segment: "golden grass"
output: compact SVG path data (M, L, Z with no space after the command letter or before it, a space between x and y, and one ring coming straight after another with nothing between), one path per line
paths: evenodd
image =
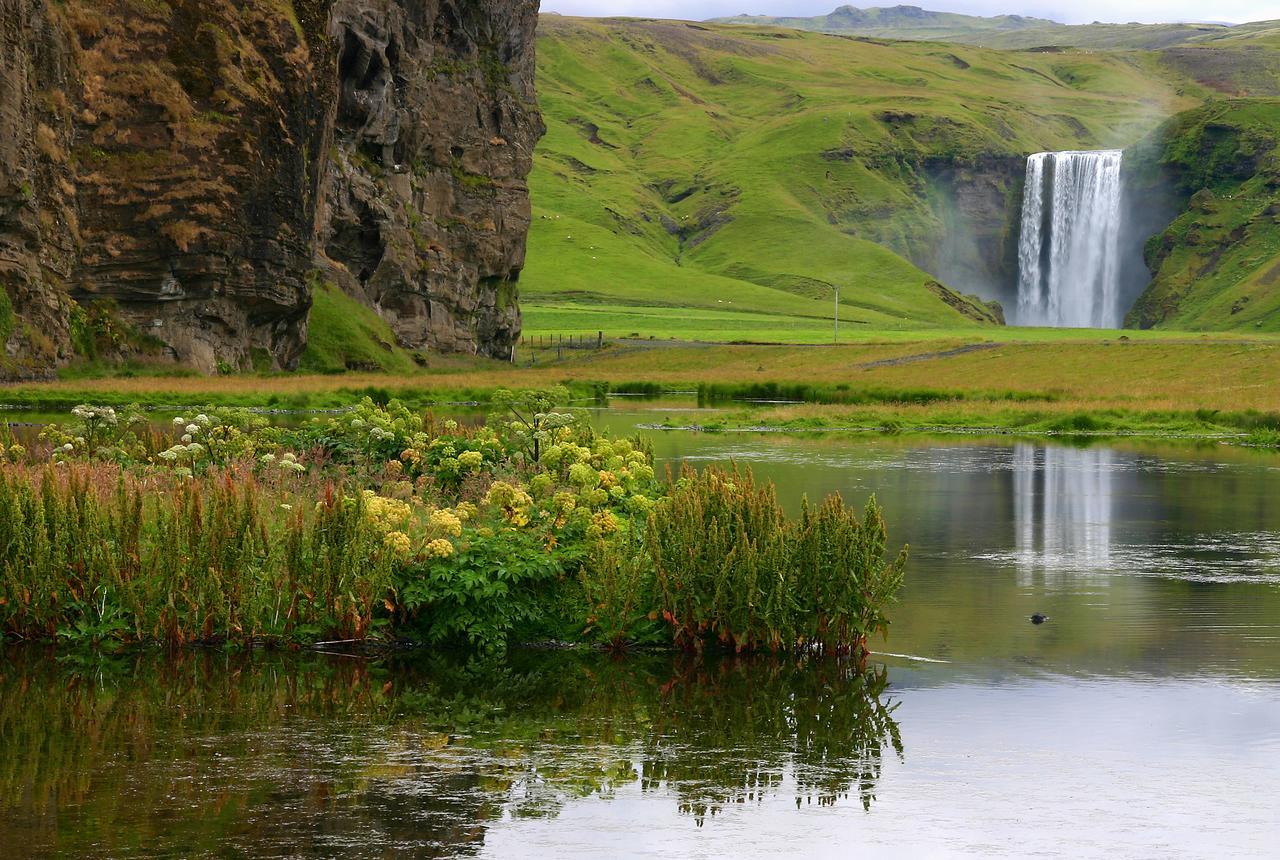
M540 387L568 381L621 383L646 381L679 388L704 383L799 383L844 385L851 389L931 389L969 395L992 392L1047 396L1054 402L1038 402L1036 407L1054 411L1108 408L1132 410L1255 409L1280 411L1280 338L1187 337L1179 339L1143 340L1015 342L948 356L926 357L901 364L866 366L874 362L939 353L965 345L965 340L928 340L818 347L780 346L670 346L647 349L616 348L525 368L479 359L433 357L431 370L405 375L376 374L193 377L166 379L152 377L70 380L17 386L56 395L108 393L115 399L154 399L157 393L172 394L176 402L198 402L202 396L261 397L332 393L369 387L442 391L502 387ZM894 406L898 412L916 407Z

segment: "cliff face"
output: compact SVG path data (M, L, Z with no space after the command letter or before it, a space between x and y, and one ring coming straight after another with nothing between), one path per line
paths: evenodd
M154 349L207 370L255 365L293 368L305 345L311 283L329 279L385 316L405 347L505 355L520 328L515 296L530 213L524 178L541 128L533 97L533 37L537 3L527 0L176 0L165 2L0 0L0 273L15 313L8 339L9 374L52 366L123 319L142 335L109 338L120 349Z

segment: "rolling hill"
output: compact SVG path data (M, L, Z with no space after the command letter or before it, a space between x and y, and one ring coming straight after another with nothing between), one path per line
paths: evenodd
M548 134L538 147L530 182L535 211L521 293L528 332L595 332L718 339L816 341L830 338L833 288L839 285L844 331L967 327L992 324L990 309L959 294L1008 291L1014 277L1016 236L1008 215L1016 206L1028 151L1129 145L1155 129L1165 117L1199 103L1200 89L1163 68L1155 56L1064 52L1013 52L923 43L884 43L789 30L642 20L593 20L544 16L540 25L538 86Z
M1023 49L1045 46L1066 46L1099 50L1154 50L1178 45L1230 38L1276 28L1280 22L1274 21L1234 26L1212 23L1176 23L1156 24L1095 22L1081 25L1069 25L1046 19L1013 15L985 17L933 11L914 6L879 7L862 9L845 4L826 15L807 17L782 17L743 15L712 19L709 23L788 28L873 38L949 42L1005 49Z

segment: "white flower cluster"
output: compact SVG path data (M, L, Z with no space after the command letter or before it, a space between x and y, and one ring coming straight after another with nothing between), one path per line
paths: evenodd
M116 411L110 407L98 407L87 405L79 405L71 410L73 416L89 424L104 424L110 426L115 426L119 423Z
M301 473L306 471L306 467L301 463L297 461L296 455L291 452L286 452L278 458L275 454L269 453L263 455L259 458L259 462L264 466L269 466L277 464L280 470Z
M191 442L184 444L179 444L159 453L159 457L168 462L176 462L182 459L188 459L195 460L205 453L204 446L196 442Z

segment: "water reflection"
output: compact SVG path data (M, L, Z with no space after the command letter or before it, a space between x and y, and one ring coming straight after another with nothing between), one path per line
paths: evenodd
M497 820L556 817L568 802L590 796L609 799L624 785L664 798L700 824L727 806L793 796L797 805L831 805L849 796L870 810L885 757L902 757L903 747L884 671L860 676L844 663L797 664L773 660L704 662L662 656L616 661L601 655L524 654L499 665L452 662L438 658L384 661L254 654L55 658L50 652L11 648L0 663L0 845L28 845L37 853L128 855L238 853L255 856L411 853L431 857L475 853Z
M1023 443L1013 446L1012 458L1015 529L1015 552L1023 585L1036 573L1068 569L1106 569L1111 563L1115 454L1108 448L1045 447Z

